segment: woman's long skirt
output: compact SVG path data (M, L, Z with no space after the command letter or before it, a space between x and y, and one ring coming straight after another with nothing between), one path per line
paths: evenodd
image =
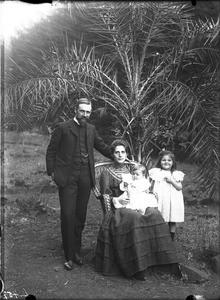
M141 271L145 271L149 266L165 265L177 263L177 258L175 249L171 239L168 227L158 210L153 208L148 208L144 215L130 209L121 208L114 211L115 212L110 211L105 215L100 228L97 241L95 263L95 270L98 272L102 272L103 275L116 275L123 274L128 277L132 276Z

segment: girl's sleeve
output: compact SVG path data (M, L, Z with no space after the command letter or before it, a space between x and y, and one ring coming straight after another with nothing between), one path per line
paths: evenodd
M157 179L158 169L159 168L153 168L149 170L149 175L150 179L155 180Z
M177 181L178 181L182 182L184 179L185 174L181 171L174 171L173 174L173 178Z
M112 195L112 192L110 188L110 180L109 173L106 171L105 171L101 174L100 179L100 191L102 195L106 194L110 196Z

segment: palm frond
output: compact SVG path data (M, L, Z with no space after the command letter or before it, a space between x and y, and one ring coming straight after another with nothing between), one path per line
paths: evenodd
M26 110L29 117L46 121L50 118L54 118L61 111L60 116L66 118L72 109L75 97L82 94L87 95L102 108L114 116L121 135L128 140L133 155L140 159L149 145L155 142L154 138L161 126L160 120L172 119L172 132L169 137L170 139L181 131L186 132L188 136L188 143L192 156L199 160L203 157L198 174L198 181L203 184L204 189L211 190L216 184L218 160L217 156L219 144L217 137L219 127L217 97L220 54L218 45L219 29L218 21L209 20L203 21L194 21L192 14L192 6L186 3L169 2L152 2L89 2L88 4L77 2L68 5L70 19L65 27L67 33L75 38L71 43L64 33L64 28L60 31L66 46L54 42L39 56L39 49L35 51L36 57L22 63L22 54L19 60L10 62L16 72L7 74L8 79L6 93L5 107L8 116L13 115L17 112ZM29 111L28 104L32 107L33 112ZM210 175L211 169L210 164L215 175ZM62 15L67 16L64 8ZM21 118L25 118L25 114L20 114ZM62 26L66 23L62 20Z

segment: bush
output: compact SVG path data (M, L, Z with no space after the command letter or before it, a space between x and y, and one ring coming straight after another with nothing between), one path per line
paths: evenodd
M204 261L208 261L219 252L219 223L217 219L210 215L205 215L203 216L198 218L196 222L195 230L194 234L195 238L195 247L193 251L199 260Z
M179 240L181 244L182 249L184 249L188 256L188 261L193 257L197 261L210 264L210 261L212 257L219 253L219 231L218 212L214 213L213 209L209 208L210 207L203 208L204 212L202 213L198 213L199 209L194 209L191 207L186 207L186 215L185 222L180 226L181 234Z

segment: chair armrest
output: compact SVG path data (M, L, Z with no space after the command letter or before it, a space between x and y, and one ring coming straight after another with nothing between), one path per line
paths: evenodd
M106 214L106 212L111 210L113 206L112 203L111 197L107 194L104 194L102 198L101 202L103 202L103 204L104 208L103 213Z

